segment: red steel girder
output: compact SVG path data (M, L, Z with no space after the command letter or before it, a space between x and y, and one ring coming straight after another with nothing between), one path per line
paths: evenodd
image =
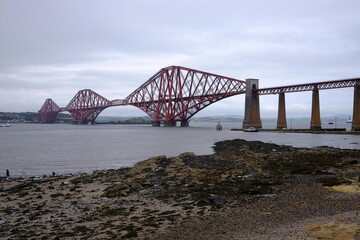
M70 112L75 122L88 123L93 123L102 110L112 105L111 101L110 101L93 91L89 89L85 89L79 91L69 103L65 109Z
M47 99L46 100L39 111L40 116L42 121L46 123L51 123L55 122L56 117L59 112L60 112L60 108L51 98Z
M246 84L244 81L179 66L171 66L162 69L154 75L125 99L117 99L110 101L89 89L80 90L65 108L60 108L52 99L47 99L39 111L41 118L44 122L54 122L58 113L62 111L69 111L76 122L94 122L96 118L104 108L113 106L132 105L137 107L144 111L155 121L186 121L199 111L213 103L228 97L246 92ZM261 95L307 91L351 87L360 86L360 78L347 79L313 83L258 89L253 90L254 94Z
M162 69L154 75L126 98L127 104L135 106L147 113L154 121L182 121L187 120L199 111L213 103L228 97L246 92L246 85L244 81L209 73L179 66L171 66Z
M299 92L304 91L322 90L327 89L344 88L349 87L360 86L360 78L350 78L352 79L332 80L334 81L319 82L304 84L285 86L259 89L253 90L255 94L260 95L276 94L283 93Z

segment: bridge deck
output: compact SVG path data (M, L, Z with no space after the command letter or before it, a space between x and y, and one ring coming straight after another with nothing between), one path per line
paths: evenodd
M161 69L132 93L124 99L109 100L90 89L84 89L79 91L73 98L66 107L59 107L52 99L47 99L39 111L44 122L54 122L57 114L62 111L66 111L70 112L76 122L94 122L99 113L108 107L130 105L137 107L149 115L153 121L158 121L171 122L180 121L185 127L187 121L195 114L209 105L228 97L239 94L247 93L246 99L253 102L250 106L258 106L258 100L252 100L254 95L260 95L277 94L284 95L284 93L308 91L313 91L313 95L319 92L313 90L319 90L350 87L355 87L354 108L354 118L356 117L360 96L360 78L355 78L303 84L257 89L252 89L255 84L248 84L248 80L252 81L257 79L248 79L245 81L183 67L179 66L172 66ZM253 116L257 116L257 121L261 126L259 110L245 110ZM360 116L358 120L360 127Z
M319 82L304 84L293 85L267 88L257 89L253 92L257 95L265 95L274 94L285 93L298 92L307 91L320 90L329 89L342 88L360 86L360 78L350 78L352 79L332 80L334 81Z
M119 106L128 105L128 102L124 99L116 99L111 101L111 106Z

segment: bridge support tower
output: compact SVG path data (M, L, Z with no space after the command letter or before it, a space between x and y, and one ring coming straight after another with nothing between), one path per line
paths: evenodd
M279 94L278 111L277 128L278 129L282 129L287 128L286 114L285 101L285 93L281 93Z
M176 121L164 121L164 127L176 127Z
M318 89L314 89L312 93L312 105L311 120L310 129L315 130L321 130L321 126L320 111L319 95L319 91Z
M243 128L253 127L258 128L262 128L262 123L260 117L259 96L259 95L254 94L253 89L258 89L259 85L259 80L257 79L246 79L246 88L245 107L245 111L243 124Z
M187 120L182 120L180 126L183 127L189 127L189 121Z
M159 121L152 121L152 126L155 127L160 127L161 122Z
M354 87L354 95L353 112L352 129L352 131L360 131L360 85Z

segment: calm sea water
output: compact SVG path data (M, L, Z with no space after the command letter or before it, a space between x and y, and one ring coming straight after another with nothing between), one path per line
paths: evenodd
M190 127L186 128L174 127L170 128L160 127L152 127L148 125L94 125L50 124L16 124L8 128L0 128L0 175L5 176L5 170L9 169L12 176L29 176L50 174L54 171L59 174L83 172L89 172L99 169L107 169L131 166L137 162L159 155L174 156L184 152L193 152L197 154L211 154L213 145L216 141L239 138L249 140L258 140L266 142L304 147L319 146L325 145L335 147L360 149L360 135L344 135L303 134L266 132L247 133L240 131L230 131L230 128L240 127L240 123L223 123L223 131L215 131L215 123L200 123L192 122Z

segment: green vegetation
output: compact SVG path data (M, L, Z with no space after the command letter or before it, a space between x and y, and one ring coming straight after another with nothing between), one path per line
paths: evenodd
M0 122L36 122L40 121L40 118L38 114L33 112L23 112L19 113L11 112L0 112Z
M20 122L25 122L36 123L41 122L41 118L39 114L40 113L32 112L0 112L0 122L4 123L7 122L11 122L15 123ZM56 122L71 122L72 118L70 114L60 113L59 113L56 118Z

